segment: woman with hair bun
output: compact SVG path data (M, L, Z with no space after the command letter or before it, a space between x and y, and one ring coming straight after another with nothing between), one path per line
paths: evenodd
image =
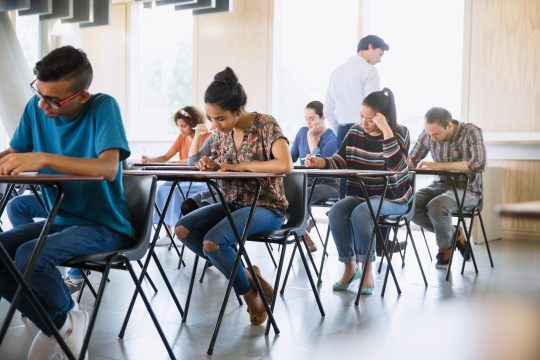
M247 96L232 69L228 67L215 75L214 79L205 92L205 111L215 133L210 156L202 156L196 165L199 169L207 171L244 171L288 174L292 172L293 167L287 140L277 122L272 116L246 110ZM222 204L213 204L195 210L179 220L176 226L176 234L189 249L212 262L225 276L229 278L237 252L231 247L237 240L224 211ZM284 191L282 177L261 179L261 190L247 235L271 231L281 227L288 204ZM242 229L246 222L255 193L255 187L247 181L223 180L219 183L236 224ZM257 292L249 272L240 267L233 282L233 287L237 294L244 296L252 325L260 325L266 320L267 314L260 296ZM262 276L258 267L254 266L255 272L260 282L267 301L271 301L273 294L273 288Z
M361 114L361 121L353 125L347 134L338 152L331 157L322 158L308 156L305 162L306 166L319 168L404 171L402 173L389 177L389 184L381 211L381 215L398 215L406 212L412 197L412 190L408 183L407 160L410 139L408 129L398 124L393 93L390 89L386 88L381 91L373 92L364 99ZM374 289L374 281L371 263L375 260L374 247L371 254L366 254L373 227L373 222L359 180L347 178L347 196L333 205L329 213L329 226L339 254L339 260L345 264L345 270L340 280L333 284L333 291L346 290L353 281L360 279L362 275L359 263L368 262L362 294L371 295ZM376 212L384 186L382 178L364 181L371 201Z

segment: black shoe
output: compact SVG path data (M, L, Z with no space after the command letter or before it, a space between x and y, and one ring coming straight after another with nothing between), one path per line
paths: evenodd
M181 214L184 216L195 210L199 208L199 205L191 198L186 198L188 199L184 200L181 206Z
M449 261L450 258L451 248L447 248L449 249L439 249L439 251L436 256L437 261L435 265L436 268L445 269L448 267Z
M435 265L435 267L440 269L444 269L448 268L449 261L448 260L438 259Z

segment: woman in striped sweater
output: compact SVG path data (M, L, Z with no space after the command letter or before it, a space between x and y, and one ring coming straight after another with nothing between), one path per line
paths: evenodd
M384 87L383 91L373 92L364 99L361 114L361 120L350 129L343 142L339 151L331 157L320 158L316 157L308 157L305 162L306 166L320 168L341 169L378 170L405 171L390 177L385 199L382 206L381 215L394 215L406 213L413 192L409 185L406 160L409 148L409 133L407 128L397 124L394 98L391 90ZM333 284L333 291L346 290L352 282L361 278L361 268L358 264L369 260L362 293L369 294L373 293L374 283L371 262L375 260L374 250L368 257L367 250L373 228L373 224L359 180L347 179L347 196L332 207L329 213L329 226L339 254L339 260L346 265L342 278ZM385 183L380 178L364 182L376 212Z

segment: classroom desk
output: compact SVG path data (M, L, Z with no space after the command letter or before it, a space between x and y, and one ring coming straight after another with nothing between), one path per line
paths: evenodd
M372 232L368 247L367 254L371 253L373 246L373 240L376 235L379 239L383 239L379 224L379 219L382 206L388 185L388 177L394 175L401 173L397 171L358 170L356 169L327 169L303 168L294 171L301 171L306 173L308 177L314 178L314 180L309 197L310 200L318 178L355 178L360 180L362 190L365 195L367 205L374 224L374 228ZM380 178L384 179L385 183L376 214L371 203L371 199L367 196L368 192L363 180L370 178ZM385 246L383 246L383 256L386 258L388 266L398 293L401 294L401 290L398 283L394 270ZM363 265L363 270L357 295L355 302L356 307L358 305L363 286L365 275L368 263L366 260ZM324 254L326 250L327 241L325 244L319 274L318 285L320 282L320 278L324 262Z
M283 177L284 175L265 173L243 172L188 171L160 170L129 170L124 172L124 175L138 176L151 174L155 176L160 180L171 181L175 183L182 181L195 181L207 183L209 187L215 190L222 204L229 222L237 239L239 249L236 256L216 325L207 353L211 356L217 338L226 307L232 288L232 284L237 272L242 254L254 281L259 294L263 294L261 286L255 273L250 259L244 245L254 209L255 209L260 193L260 178ZM254 200L250 207L250 212L246 223L241 232L240 232L233 219L225 198L220 190L216 180L231 180L254 181L256 184L256 188ZM276 334L280 333L270 307L264 296L260 296L268 314L268 318ZM170 193L163 210L162 217L159 222L158 227L158 231L163 222L163 217L167 210L171 195ZM149 257L148 257L143 268L144 273L148 265Z
M450 180L455 199L458 206L458 219L457 228L461 224L463 225L467 246L467 251L470 251L471 256L476 274L478 274L478 270L477 265L470 241L471 233L467 231L467 227L465 223L465 219L463 213L463 208L466 192L465 190L461 199L460 199L457 191L456 178L463 175L466 179L466 183L464 189L466 190L469 184L470 176L475 173L471 171L453 170L441 170L421 168L410 169L420 175L435 175L448 177ZM457 230L452 241L452 249L448 265L446 280L448 281L450 276L453 257L457 241ZM464 273L466 255L462 264L461 274ZM489 245L486 240L486 245L489 246Z
M136 163L146 165L139 168L133 170L140 170L151 171L162 170L185 171L194 171L198 170L197 167L173 162L174 163ZM168 249L174 248L176 252L179 257L179 261L178 268L185 264L183 261L183 247L181 252L179 251L177 246L174 241L174 237L171 233L168 227L166 225L165 229L168 236L171 242ZM184 193L182 189L178 183L172 184L170 193L172 197L175 188L177 187L184 200L189 196L191 188L191 181L186 193ZM154 206L159 217L161 217L162 213L162 209L158 209L157 202ZM158 165L151 165L153 164L160 164Z
M130 169L133 168L138 168L148 166L171 166L175 167L188 166L186 162L170 161L168 162L136 162L130 163L128 164Z
M499 216L520 218L529 219L540 219L540 201L533 201L529 202L514 203L501 205L496 207L496 211Z
M69 359L75 359L75 357L69 349L42 305L27 282L31 274L44 245L51 226L58 211L64 195L63 187L63 183L87 181L102 181L104 177L61 175L28 173L30 174L12 175L0 175L0 183L50 186L54 186L57 190L57 194L50 212L46 220L28 264L23 274L18 271L5 247L0 242L0 257L7 269L19 284L2 325L0 332L0 345L3 340L7 332L10 323L20 301L24 291L29 301L38 313ZM2 200L2 210L8 200L8 196L4 196Z
M139 169L133 169L136 170L144 170L157 171L161 170L170 171L198 171L198 169L196 166L182 165L165 165L167 166L159 165L149 165L147 166L143 166Z

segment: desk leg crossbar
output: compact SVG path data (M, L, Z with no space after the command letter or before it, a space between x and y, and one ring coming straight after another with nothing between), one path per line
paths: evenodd
M6 267L19 285L15 293L5 318L4 318L0 332L0 345L4 339L12 319L24 293L29 301L45 324L52 335L57 341L59 345L69 359L73 360L77 359L68 347L41 303L27 282L30 277L39 255L42 250L51 227L52 222L58 211L64 195L61 184L56 184L57 194L54 204L47 220L44 225L40 234L39 239L34 249L24 273L22 276L13 263L9 254L3 245L0 243L0 256ZM2 211L5 207L10 194L14 190L14 185L10 184L0 207ZM84 352L79 355L80 360L84 358Z
M467 175L463 195L460 201L458 193L455 180L453 176L450 177L451 181L452 187L457 204L458 214L458 220L455 233L452 239L452 243L451 252L449 260L446 278L448 282L450 275L454 252L456 248L457 244L457 236L458 232L457 230L462 223L466 240L465 250L461 274L465 273L464 272L464 265L469 251L472 259L476 274L478 274L478 269L473 250L471 245L470 238L472 227L468 230L466 225L465 220L463 213L463 209L465 197L467 192L466 190L469 184L469 178Z
M155 232L154 237L150 245L149 250L140 274L139 277L138 284L141 284L146 274L151 259L153 259L157 266L179 312L182 317L184 316L184 312L176 295L157 256L154 251L156 243L159 237L160 230L164 223L164 217L166 213L172 197L176 182L171 188L167 198ZM124 335L138 294L137 288L133 295L120 332L118 336L122 339Z
M237 273L241 258L243 256L249 270L256 286L257 292L259 293L268 315L268 320L271 324L276 334L279 334L279 330L275 321L272 311L263 291L257 276L254 271L253 266L244 246L252 216L258 200L260 192L260 182L256 179L256 188L255 197L250 209L250 212L242 234L240 234L233 219L229 208L223 195L214 181L208 179L207 184L215 189L223 205L226 215L226 216L230 223L237 240L239 248L235 260L231 273L216 325L207 353L211 356L216 341L228 301L232 289L232 285Z
M379 224L379 219L388 184L388 178L385 176L385 186L381 195L378 209L376 215L372 206L367 189L363 181L360 182L370 214L373 220L374 229L371 234L367 252L367 258L363 265L363 270L355 302L355 305L358 306L362 290L369 259L374 243L373 239L378 239L382 242L383 236ZM397 289L398 294L401 294L401 290L386 248L383 243L382 250L383 255L387 262L388 269L389 269ZM380 294L384 297L384 292Z

